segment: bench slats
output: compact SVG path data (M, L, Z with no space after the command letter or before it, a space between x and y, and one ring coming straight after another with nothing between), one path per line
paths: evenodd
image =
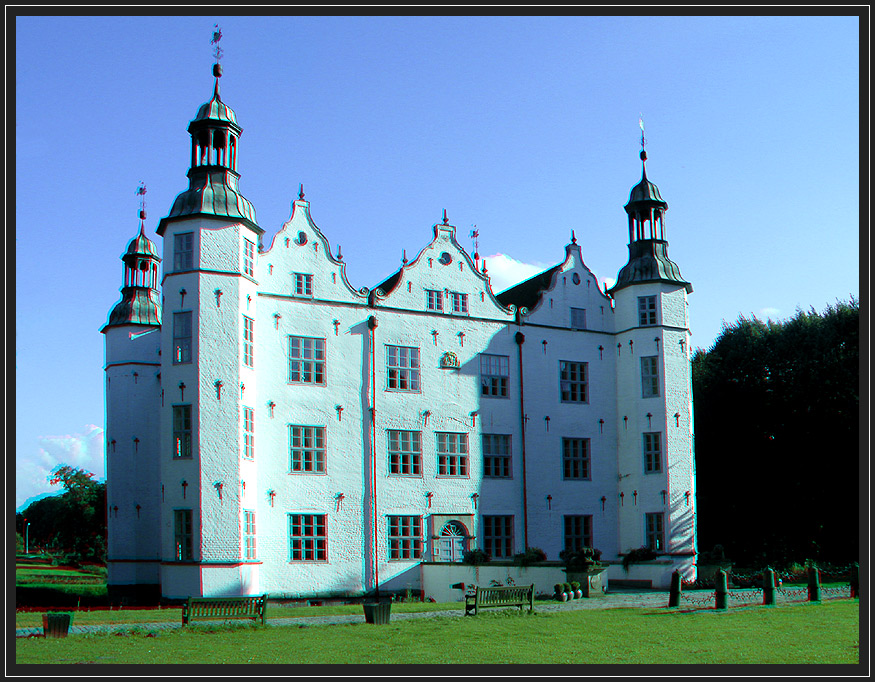
M533 606L534 585L528 586L486 587L476 587L474 595L466 595L465 615L472 613L477 616L478 609L482 607L519 606L520 610L527 604L532 612Z
M247 597L191 597L183 604L182 621L184 625L196 620L223 619L247 619L260 620L261 624L265 625L265 611L267 594L259 596Z

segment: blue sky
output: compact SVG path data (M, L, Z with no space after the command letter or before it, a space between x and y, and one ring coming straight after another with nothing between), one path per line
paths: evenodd
M694 288L689 304L694 346L705 348L740 315L786 320L798 307L819 309L859 294L859 19L855 17L236 17L88 17L16 17L15 143L16 507L33 495L52 490L44 478L57 463L69 463L103 475L103 337L99 332L122 286L121 254L138 229L136 186L147 183L147 235L158 243L154 230L186 184L190 150L186 126L213 91L211 33L217 22L223 31L222 95L244 129L238 153L241 192L254 203L266 246L287 218L301 182L314 219L335 250L341 245L351 284L371 288L429 242L444 208L464 247L475 223L496 292L561 260L573 229L589 269L610 285L627 258L625 204L640 176L638 115L646 125L649 175L669 205L666 221L670 255Z

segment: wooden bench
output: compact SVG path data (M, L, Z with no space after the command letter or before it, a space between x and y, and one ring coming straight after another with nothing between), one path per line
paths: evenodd
M465 615L477 615L479 608L513 606L519 606L521 612L525 605L529 606L529 611L533 612L534 585L527 586L476 587L474 594L466 594Z
M248 619L259 621L261 625L265 625L265 611L267 594L257 596L227 597L189 597L182 609L182 624L186 625L195 620L217 620Z

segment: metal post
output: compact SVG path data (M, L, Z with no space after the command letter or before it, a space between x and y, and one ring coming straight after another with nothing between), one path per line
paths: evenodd
M27 522L25 526L26 534L26 544L25 553L29 555L29 528L30 522Z
M722 570L718 570L715 576L715 608L719 610L726 610L728 605L728 584L727 573Z
M774 570L770 568L766 568L763 573L763 581L762 585L763 589L763 604L768 606L776 604L776 595L775 590L776 586L775 579L775 574Z
M814 566L810 566L808 569L808 595L809 601L816 602L821 602L821 590L819 569Z
M851 567L850 582L850 594L851 598L859 598L859 567L858 563L854 563Z
M681 576L679 570L676 569L672 574L671 579L671 584L668 607L671 608L679 606L682 586Z

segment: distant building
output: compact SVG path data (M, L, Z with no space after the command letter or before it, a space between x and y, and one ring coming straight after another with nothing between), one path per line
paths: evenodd
M302 189L289 219L265 249L253 206L238 190L237 149L242 129L221 97L217 77L213 95L187 127L191 137L190 184L157 226L161 251L145 236L145 215L125 254L122 296L102 330L105 340L109 587L116 594L202 595L267 593L287 597L362 595L375 589L419 589L420 562L458 562L466 550L480 547L497 560L539 546L553 560L566 548L597 547L609 562L642 545L654 549L660 560L649 569L657 585L674 570L695 577L696 529L687 283L667 254L663 217L667 205L643 172L628 201L629 259L611 290L601 290L573 236L560 264L498 295L493 294L486 263L462 249L446 217L433 227L433 238L411 262L373 289L356 289L347 280L344 261L314 223Z

